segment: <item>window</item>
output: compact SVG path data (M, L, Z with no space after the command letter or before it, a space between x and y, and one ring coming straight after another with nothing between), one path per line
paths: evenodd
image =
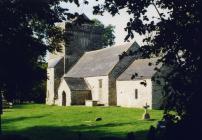
M138 89L135 89L135 99L138 99Z
M99 79L99 88L102 88L102 79Z

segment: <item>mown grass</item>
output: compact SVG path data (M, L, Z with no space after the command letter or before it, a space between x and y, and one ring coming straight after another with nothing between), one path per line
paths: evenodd
M141 119L144 111L143 109L138 109L115 107L91 107L79 106L63 107L53 106L34 104L30 104L26 105L20 105L16 106L12 109L5 110L2 117L3 129L3 134L20 134L30 138L32 140L78 140L76 139L85 140L96 140L102 137L115 137L124 138L128 132L134 132L139 140L145 139L146 133L151 125L156 125L157 121L162 118L162 111L156 110L149 110L152 120L146 121ZM100 121L95 121L99 116L103 119Z

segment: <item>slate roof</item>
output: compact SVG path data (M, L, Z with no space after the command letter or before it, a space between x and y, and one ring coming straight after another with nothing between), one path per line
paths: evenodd
M86 52L74 66L69 71L65 76L66 77L87 77L100 76L104 76L109 74L109 73L118 62L119 60L119 55L126 51L131 47L132 43L128 43L124 45L123 45L106 48L94 51Z
M48 60L48 68L54 68L59 62L59 61L63 59L63 57L59 57L52 59Z
M156 65L156 63L159 58L151 58L149 59L139 59L134 61L123 73L119 76L117 80L122 81L135 80L145 78L149 78L147 77L151 78L156 72L157 71L153 69L156 67L160 68L161 66L161 64ZM134 77L136 78L132 79L131 80L132 75L134 75L136 73L139 75ZM153 65L149 66L149 64L150 63Z
M89 90L89 89L84 79L82 78L73 78L67 77L69 78L65 77L64 78L64 79L69 87L71 91L72 89L73 91L78 90Z

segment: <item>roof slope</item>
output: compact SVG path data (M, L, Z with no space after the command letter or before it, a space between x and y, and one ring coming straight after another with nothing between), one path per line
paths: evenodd
M89 90L89 89L84 79L82 78L69 78L65 77L64 79L69 87L71 91L72 89L73 91L76 90Z
M60 61L60 59L61 61L63 57L59 57L52 59L48 60L48 68L54 68Z
M79 15L78 15L74 18L69 20L68 22L73 24L77 24L88 23L92 23L92 22L84 13Z
M119 55L126 51L130 48L132 44L131 43L127 43L127 44L114 47L106 48L94 51L86 52L76 64L70 70L65 76L66 77L85 77L100 76L104 76L109 74L109 73L118 62L119 60Z
M156 67L160 68L161 66L161 64L156 65L156 63L159 58L151 58L149 59L139 59L134 61L123 73L119 76L117 80L124 81L124 80L128 81L129 80L134 80L143 78L148 77L152 77L156 72L157 71L153 69ZM137 73L138 75L133 78L135 79L131 78L131 77ZM151 65L148 64L151 63Z

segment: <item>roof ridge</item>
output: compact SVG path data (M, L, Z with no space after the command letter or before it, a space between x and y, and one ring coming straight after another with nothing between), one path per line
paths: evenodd
M114 48L119 47L128 46L129 47L134 43L127 43L120 45L116 45L109 47L104 48L96 50L84 52L86 53L90 53L97 52L105 50Z
M85 52L84 54L78 61L65 75L65 77L85 77L100 76L104 76L108 75L113 68L119 61L119 55L121 55L124 51L126 52L132 47L133 49L133 44L134 44L134 48L136 46L134 43L125 43L124 45L114 46L110 48L106 48L94 51L89 52ZM133 50L132 48L131 50Z

